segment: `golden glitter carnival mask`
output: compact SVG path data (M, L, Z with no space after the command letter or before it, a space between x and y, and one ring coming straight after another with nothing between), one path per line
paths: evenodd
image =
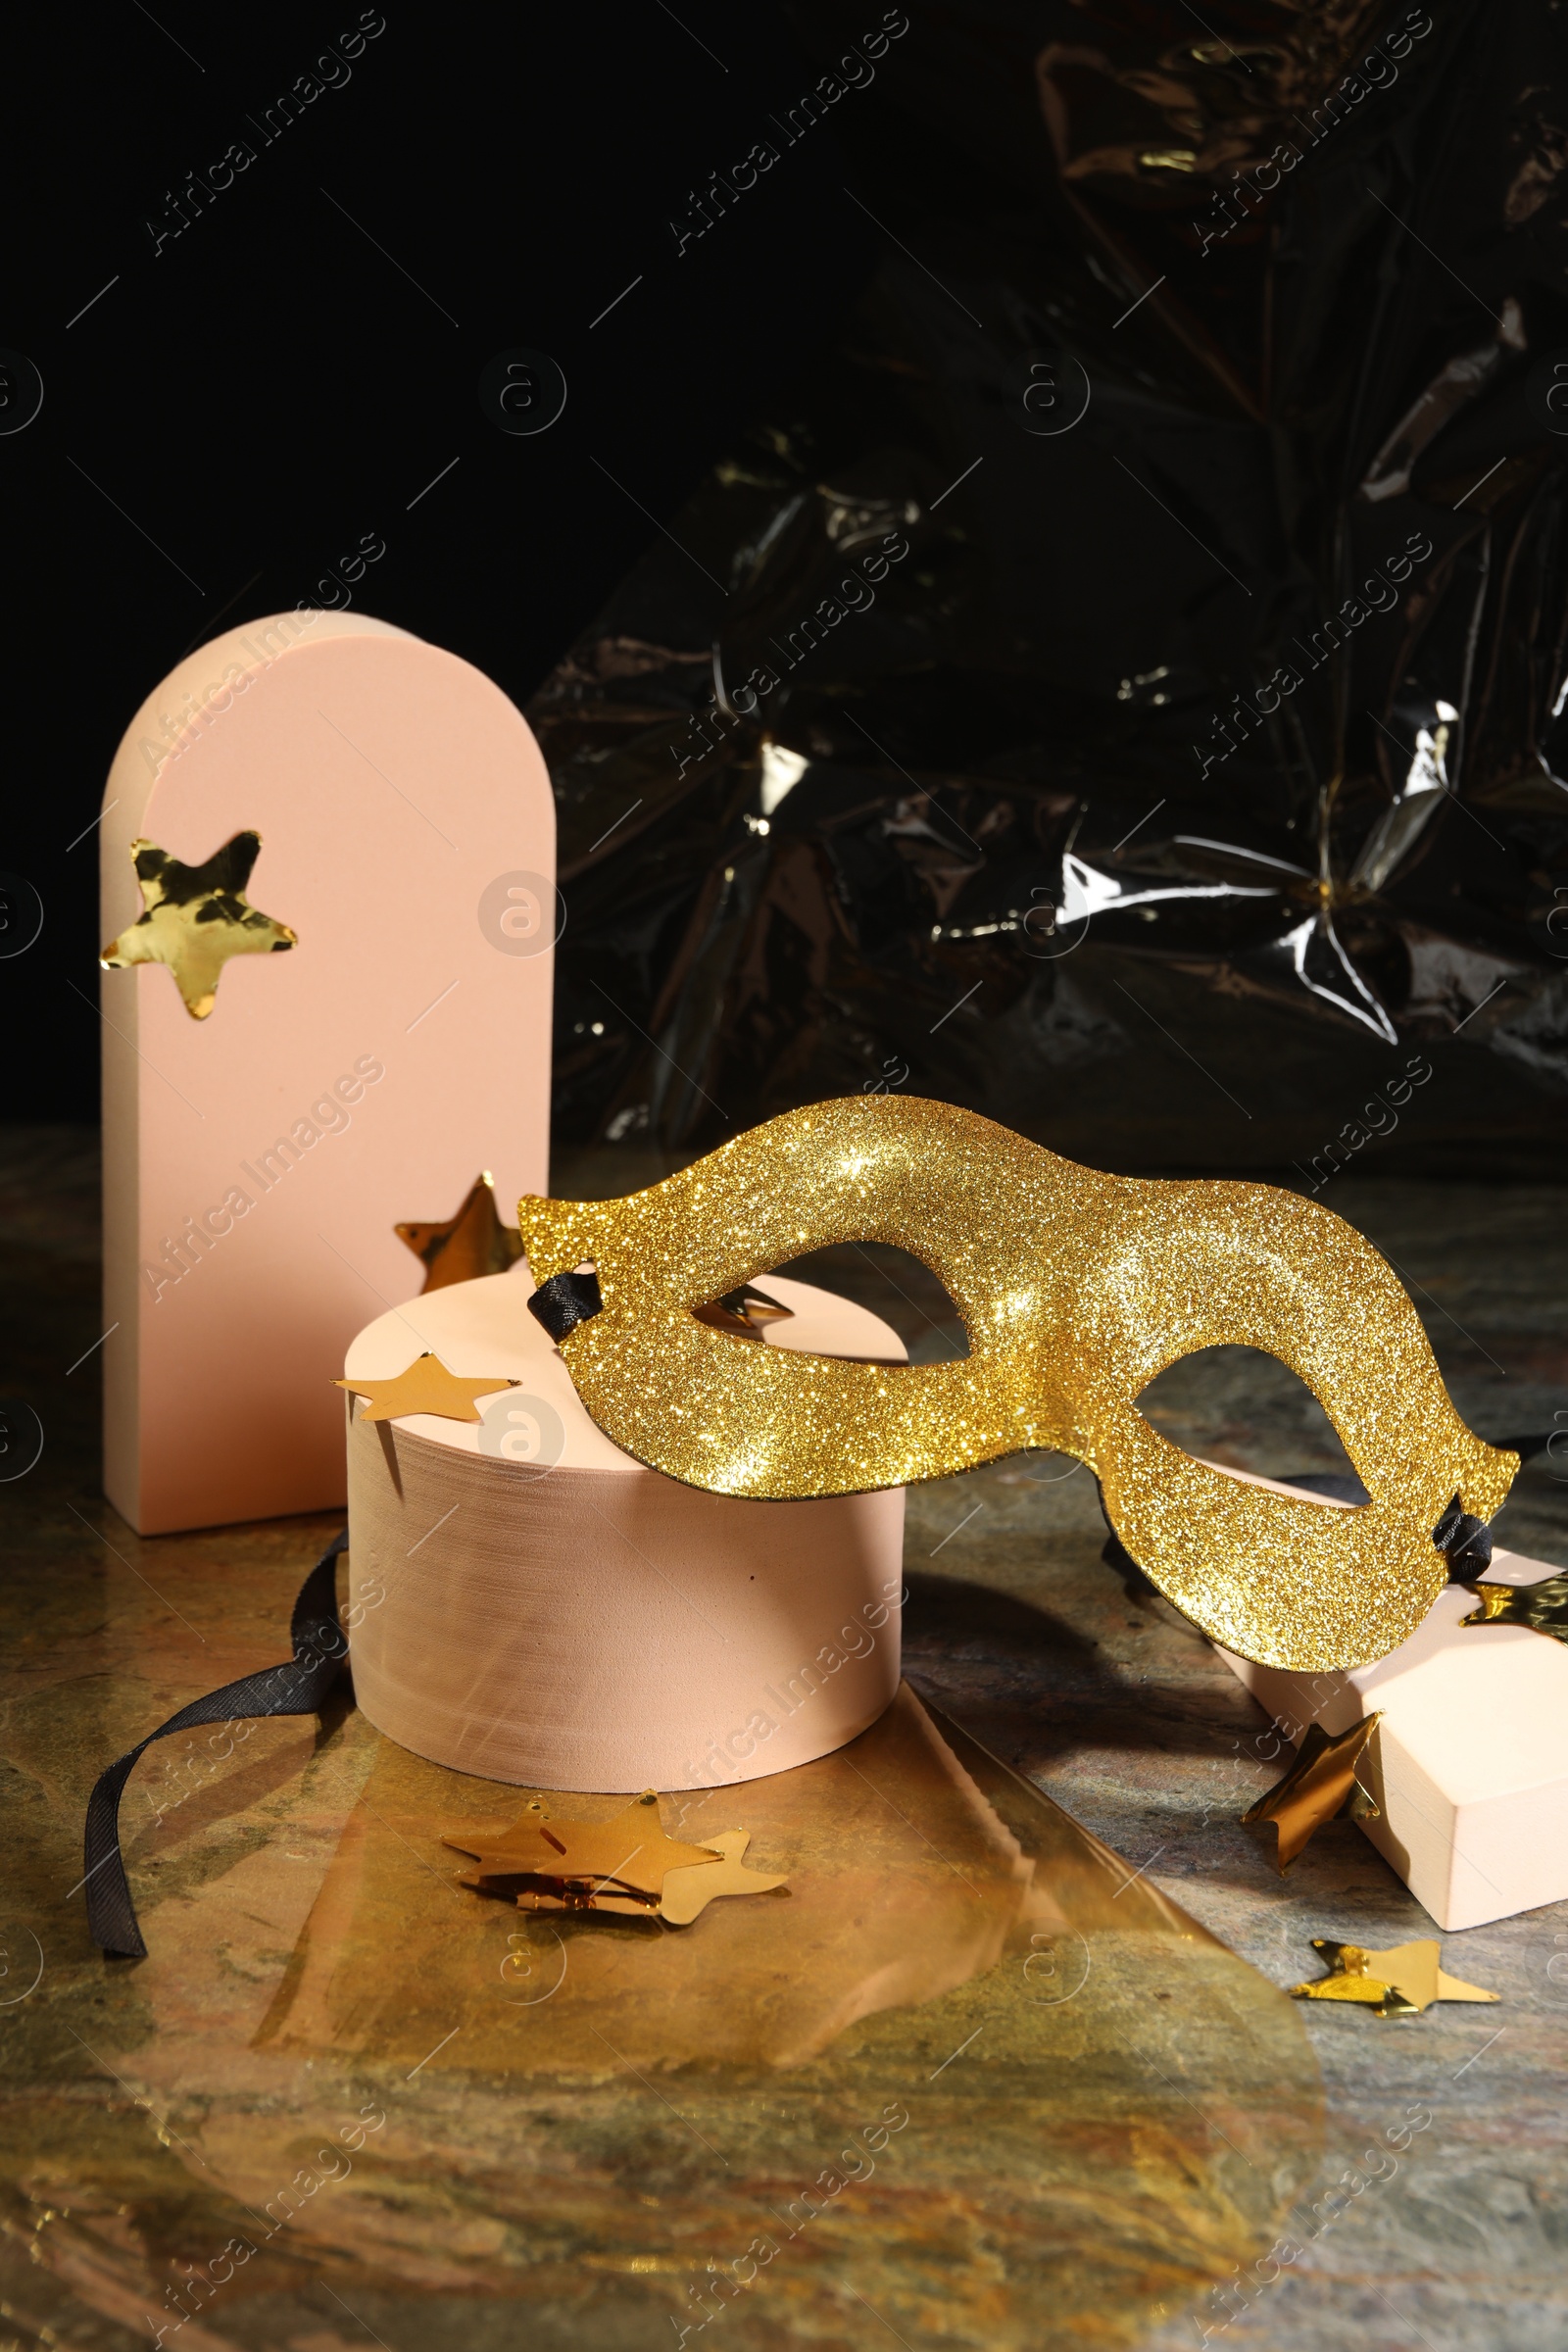
M1109 1519L1132 1557L1198 1627L1247 1658L1295 1670L1350 1666L1385 1654L1419 1625L1447 1577L1433 1532L1453 1498L1482 1520L1502 1505L1518 1462L1476 1438L1454 1414L1411 1301L1379 1252L1328 1210L1285 1191L1250 1183L1122 1179L1080 1167L975 1114L934 1102L884 1097L838 1100L774 1118L654 1188L621 1200L578 1204L525 1197L518 1218L541 1310L593 1420L632 1456L685 1483L733 1495L777 1498L861 1492L957 1472L1023 1448L1061 1449L1096 1472ZM806 1251L850 1240L901 1245L944 1281L969 1334L968 1358L923 1367L843 1361L771 1348L696 1318L695 1309ZM1160 1370L1186 1353L1223 1344L1246 1344L1279 1356L1320 1398L1371 1498L1342 1510L1243 1483L1187 1455L1141 1416L1134 1399Z

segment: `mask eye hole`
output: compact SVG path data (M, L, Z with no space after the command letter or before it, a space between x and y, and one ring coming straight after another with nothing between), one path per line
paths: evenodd
M957 1307L939 1278L915 1255L893 1245L854 1242L829 1246L781 1264L771 1272L792 1281L808 1283L868 1310L890 1326L904 1344L910 1365L931 1365L962 1359L970 1353L968 1338ZM694 1310L699 1319L739 1339L761 1340L769 1319L765 1305L746 1307L743 1293L765 1299L771 1288L771 1275L760 1272L738 1291ZM780 1339L790 1337L788 1323L777 1325Z
M1338 1502L1361 1506L1370 1499L1326 1411L1306 1384L1277 1356L1243 1345L1200 1348L1165 1367L1137 1396L1138 1409L1158 1433L1196 1458L1301 1487Z

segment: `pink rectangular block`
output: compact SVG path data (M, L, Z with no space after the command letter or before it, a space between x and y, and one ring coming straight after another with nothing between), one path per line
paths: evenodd
M1298 1744L1312 1722L1332 1737L1378 1710L1384 1716L1369 1744L1361 1774L1381 1811L1358 1825L1442 1929L1455 1932L1568 1898L1568 1646L1524 1625L1463 1625L1477 1605L1473 1593L1451 1585L1439 1594L1421 1627L1387 1656L1349 1671L1310 1675L1260 1666L1220 1649L1221 1658ZM1558 1573L1544 1562L1497 1549L1484 1580L1523 1587Z
M453 1215L480 1168L493 1169L501 1201L547 1187L553 942L559 929L553 795L538 746L514 706L472 666L389 625L348 613L291 613L227 633L181 663L138 711L112 765L100 830L103 938L135 956L172 920L145 925L131 844L145 839L186 867L201 867L238 833L262 836L243 896L273 924L218 968L211 1011L194 1019L168 965L153 961L103 971L106 1493L142 1533L331 1507L344 1501L341 1395L332 1387L349 1341L370 1315L418 1292L423 1270L393 1225ZM187 965L209 934L192 923Z

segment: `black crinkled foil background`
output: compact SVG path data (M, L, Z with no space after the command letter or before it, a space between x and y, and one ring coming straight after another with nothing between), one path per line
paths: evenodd
M566 925L558 950L557 1133L693 1152L806 1100L893 1086L971 1105L1076 1158L1124 1170L1285 1171L1319 1189L1336 1167L1554 1174L1568 1098L1568 551L1550 365L1568 357L1566 11L1478 0L1422 8L1055 4L919 7L826 128L885 256L857 309L806 366L781 348L777 399L662 535L529 707L557 784ZM881 19L861 1L792 10L815 79ZM1400 551L1431 545L1395 588Z

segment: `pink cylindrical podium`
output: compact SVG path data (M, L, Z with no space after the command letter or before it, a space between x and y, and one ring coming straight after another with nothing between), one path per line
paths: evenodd
M588 1418L554 1344L526 1308L532 1283L524 1267L426 1294L367 1327L348 1349L347 1377L392 1378L426 1348L461 1377L506 1376L519 1384L482 1399L478 1424L422 1415L373 1423L349 1399L350 1654L359 1705L383 1733L417 1753L462 1772L531 1787L609 1792L689 1788L756 1779L825 1755L864 1731L886 1708L899 1685L904 1492L767 1503L718 1495L682 1486L623 1454ZM809 1286L771 1276L760 1287L793 1311L755 1344L902 1362L903 1344L875 1315Z

